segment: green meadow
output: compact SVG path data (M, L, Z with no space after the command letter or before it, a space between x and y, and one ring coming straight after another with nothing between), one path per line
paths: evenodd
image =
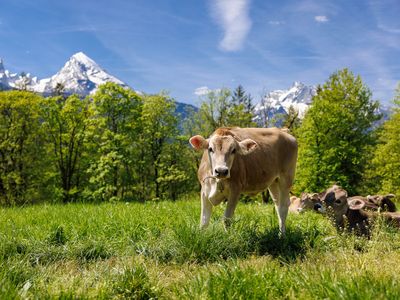
M223 205L214 208L211 226L205 230L200 230L198 226L200 207L198 196L194 195L185 200L174 202L121 203L52 205L0 208L0 299L350 299L400 299L400 235L396 230L378 222L370 239L362 238L349 234L338 233L329 220L323 216L310 212L300 215L289 214L287 224L288 230L285 238L279 237L276 217L273 205L257 203L239 204L232 227L227 232L222 224Z

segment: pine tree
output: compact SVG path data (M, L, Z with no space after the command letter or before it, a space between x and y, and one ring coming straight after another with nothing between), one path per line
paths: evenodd
M239 85L233 92L232 97L232 101L231 99L232 105L243 105L245 113L253 114L254 106L252 103L252 98L250 94L246 94L245 90L242 85Z
M336 181L352 194L360 187L362 176L366 162L368 146L373 143L372 134L373 124L381 117L375 113L378 107L378 103L371 100L371 92L363 83L359 76L355 77L348 69L344 69L331 75L329 79L323 86L318 88L318 94L314 96L312 104L306 114L298 133L299 151L296 191L318 191L323 190Z
M301 124L301 120L299 116L299 111L296 109L291 105L289 108L287 115L286 114L283 118L282 127L285 128L289 129L291 133L295 136L296 136L296 133Z

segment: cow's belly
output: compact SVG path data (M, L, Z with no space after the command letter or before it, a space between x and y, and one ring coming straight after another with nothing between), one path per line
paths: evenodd
M259 180L252 180L251 182L247 182L242 188L242 192L249 195L254 194L258 194L258 193L266 190L274 181L277 177L275 175L274 177L270 176L267 178L263 178L263 180L260 180L260 178L256 178Z

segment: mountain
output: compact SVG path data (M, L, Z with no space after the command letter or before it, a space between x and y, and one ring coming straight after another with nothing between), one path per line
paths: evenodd
M70 57L63 67L54 75L49 78L38 80L38 77L32 77L30 73L13 74L4 68L3 60L0 58L0 90L19 89L25 89L39 93L46 96L54 93L57 84L62 84L64 94L77 94L82 96L86 96L92 94L97 90L98 86L107 82L113 82L125 87L129 86L117 78L108 73L102 68L97 63L82 52L78 52ZM177 106L176 113L182 120L190 116L190 112L197 111L197 108L188 104L176 102Z
M94 93L101 84L108 82L114 82L125 87L129 87L125 83L108 73L103 69L94 61L82 52L78 52L69 59L61 70L51 77L39 80L28 73L12 74L4 68L3 62L0 58L0 88L5 89L19 89L23 88L46 95L53 93L58 83L59 84L63 84L65 94L77 94L84 96Z
M60 71L50 78L41 80L34 88L35 91L45 94L50 94L55 88L57 84L62 83L64 90L67 94L78 94L84 96L94 93L97 90L98 86L106 82L113 82L125 87L127 87L126 84L117 78L109 74L96 63L82 52L78 52L71 57Z
M265 95L259 103L255 107L253 120L260 126L265 126L266 123L269 126L276 126L280 127L282 124L282 117L288 114L290 106L299 112L299 118L303 118L307 109L311 104L313 96L317 94L315 86L308 86L300 82L294 82L292 86L287 90L274 90ZM382 115L382 119L374 123L374 127L377 127L390 117L391 111L390 107L382 104L375 113Z
M299 112L299 116L300 118L304 117L305 112L311 103L313 95L316 95L316 86L307 86L300 82L294 82L292 86L287 90L275 90L266 94L258 104L257 103L254 109L254 116L253 120L257 123L262 126L267 123L271 125L280 125L278 120L279 116L287 115L290 107L292 107Z

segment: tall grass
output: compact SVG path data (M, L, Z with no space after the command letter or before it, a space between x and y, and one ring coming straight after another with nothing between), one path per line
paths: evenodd
M172 202L87 205L83 204L33 206L21 208L0 208L0 299L148 299L152 298L175 299L271 299L275 298L296 299L400 299L399 272L395 269L400 262L400 235L398 231L381 223L377 223L370 240L348 234L338 233L327 219L311 212L301 215L289 215L286 238L278 236L277 219L272 205L253 204L240 204L237 209L235 221L227 232L221 222L224 206L214 208L213 218L210 227L205 230L199 230L198 225L200 206L197 200Z

